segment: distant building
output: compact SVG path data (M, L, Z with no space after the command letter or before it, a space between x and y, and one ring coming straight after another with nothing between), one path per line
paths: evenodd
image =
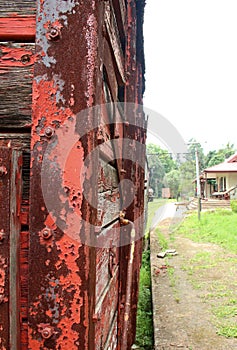
M204 170L200 180L204 183L204 189L205 197L211 197L222 198L226 199L237 198L237 153L236 153L221 163L208 168Z
M171 193L170 188L162 188L162 198L167 199L171 198Z

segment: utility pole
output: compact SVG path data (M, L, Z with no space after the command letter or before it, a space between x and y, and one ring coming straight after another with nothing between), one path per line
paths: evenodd
M195 152L196 168L196 175L197 187L197 191L198 207L198 220L200 220L201 206L201 191L200 186L199 169L199 164L198 153L198 149L196 145Z

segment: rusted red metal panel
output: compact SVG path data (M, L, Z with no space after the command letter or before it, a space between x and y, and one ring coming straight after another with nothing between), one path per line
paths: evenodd
M21 166L16 159L21 159L21 153L16 150L10 161L15 165L10 184L12 188L16 178L22 183L22 196L19 203L10 202L9 207L14 209L16 222L10 217L10 224L16 234L11 237L4 252L9 259L12 279L6 278L6 293L9 289L9 283L17 285L17 272L20 277L20 285L9 298L14 310L20 310L20 314L12 311L8 317L8 300L0 305L10 328L3 327L2 339L6 338L6 348L11 340L15 348L28 349L129 349L135 337L135 320L141 250L141 240L128 246L117 248L125 236L131 237L131 224L136 221L135 228L139 236L141 232L143 203L143 171L125 158L135 152L134 140L144 143L145 133L142 127L142 114L136 115L135 108L127 121L126 116L128 110L111 105L118 100L138 103L142 102L143 67L137 45L137 1L127 1L127 8L124 0L104 2L92 1L84 2L59 0L55 2L23 0L10 2L4 10L4 2L0 0L0 33L5 40L33 40L36 26L36 54L33 44L1 43L0 70L4 103L0 106L1 128L13 130L0 136L0 145L5 145L4 152L10 152L9 148L15 147L24 151L28 149L27 132L32 125L31 140L31 179L30 216L28 195L29 165L23 153L23 169L22 180L18 176ZM133 180L136 190L136 198L126 211L126 215L131 222L130 226L120 228L119 212L129 195L118 183L124 179ZM89 110L84 120L79 114L82 110L106 102L99 115ZM32 107L33 111L31 124L31 81L34 64L34 71ZM101 149L92 160L88 158L98 145ZM15 133L14 128L25 128L25 134ZM21 188L19 184L15 197L19 200ZM131 140L131 148L123 141L124 137ZM87 235L94 239L85 245ZM37 19L35 23L35 4L38 8ZM3 201L11 200L8 193ZM95 241L100 245L95 249ZM10 91L7 86L16 88ZM30 222L30 234L27 228ZM81 171L84 175L79 179ZM20 253L16 250L20 245Z
M93 314L95 306L95 266L96 258L95 249L82 243L84 236L94 228L87 229L87 221L96 224L96 212L87 201L88 197L96 203L99 188L89 187L90 182L98 184L98 163L86 165L86 175L81 181L75 178L83 165L83 161L98 141L93 134L84 135L83 140L79 141L82 135L80 120L76 120L76 115L84 108L88 108L100 101L102 77L98 76L99 63L98 52L98 42L102 41L102 26L100 26L102 13L101 2L57 1L57 7L51 7L47 1L39 1L39 11L37 15L36 52L35 75L33 89L33 118L32 141L30 231L29 275L29 349L53 348L72 349L93 349L95 345ZM42 168L42 161L47 147L53 145L50 174L54 187L47 187L48 198L52 197L55 204L53 209L49 207L40 187ZM67 130L76 137L75 146L68 150ZM71 231L70 221L75 213L79 219L76 233ZM70 153L65 169L62 155L64 151ZM89 131L93 122L89 114L85 122ZM62 201L68 202L68 211L63 211ZM55 147L60 144L58 154Z

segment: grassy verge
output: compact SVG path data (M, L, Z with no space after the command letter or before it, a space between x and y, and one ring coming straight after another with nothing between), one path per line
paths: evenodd
M204 302L210 306L213 317L212 322L215 326L218 334L226 337L237 338L236 315L237 317L237 285L235 277L237 270L237 214L227 210L217 210L214 212L206 212L201 214L201 221L197 221L197 214L191 215L185 219L178 229L175 234L184 236L195 242L206 243L213 243L225 249L222 254L220 251L215 252L215 250L196 253L191 260L184 262L183 270L187 272L189 280L194 288L199 290L202 296Z
M139 296L137 316L136 342L136 344L139 348L149 350L153 349L154 345L153 328L152 304L151 285L150 257L149 245L148 244L148 249L143 252L142 262L142 266L140 271L139 292ZM155 213L158 208L166 203L166 201L159 199L154 199L154 201L148 203L148 215L146 229L146 234L145 239L149 240L149 230Z
M139 296L137 316L136 342L136 344L143 349L152 349L154 344L153 343L153 329L152 306L151 285L150 262L150 253L147 249L143 254L142 265L140 272L140 281Z
M233 253L237 254L237 214L232 212L228 210L217 210L213 212L205 212L201 214L201 219L199 222L196 214L193 214L186 218L177 230L177 234L181 234L186 236L190 238L196 242L208 242L217 244L223 247L229 251Z
M169 257L165 257L164 261L166 266L168 267L167 272L168 270L168 274L170 286L172 288L174 297L176 302L179 303L180 301L179 292L178 294L177 285L177 276L175 275L175 271L174 267L170 266L170 259ZM158 237L159 244L161 251L164 251L168 249L171 241L173 241L173 236L169 236L169 240L163 235L159 229L158 227L156 230L156 233Z

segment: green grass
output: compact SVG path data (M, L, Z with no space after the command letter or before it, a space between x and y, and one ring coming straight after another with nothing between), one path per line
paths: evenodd
M142 349L148 350L153 349L154 344L153 327L152 302L151 291L151 282L150 259L150 251L146 249L143 253L142 262L142 266L140 270L139 290L139 294L137 316L136 339L136 344ZM155 213L160 206L164 205L167 201L160 199L154 199L153 202L148 202L148 213L145 239L149 240L149 230Z
M182 223L177 230L177 234L182 234L197 242L208 242L217 244L225 248L230 252L237 254L237 214L232 212L228 210L217 210L214 212L205 212L201 214L201 219L199 222L196 214L192 214L185 219Z
M231 324L228 323L224 324L220 324L218 328L217 334L220 335L224 336L228 338L237 338L237 331L236 322L235 324Z
M139 296L137 316L136 340L136 344L143 349L147 349L148 350L153 348L153 325L152 308L151 285L150 260L150 254L149 250L143 251L142 266L140 272L140 279Z
M223 263L230 263L228 273L235 275L237 260L235 254L237 254L237 214L230 211L221 209L214 212L207 212L201 213L201 219L199 222L196 214L189 215L182 223L175 233L178 235L182 235L196 242L203 243L213 243L218 245L226 250L225 256L221 256L213 252L200 252L194 255L188 262L183 265L182 269L187 272L190 281L194 289L205 290L205 294L202 295L203 301L211 306L213 318L212 323L217 327L217 334L227 337L237 338L237 331L236 322L237 312L236 285L233 280L226 284L225 275L225 270L223 270L223 279L218 278L218 280L213 279L208 281L208 285L205 281L205 271L216 269L220 269Z
M160 232L158 228L157 227L156 231L155 231L158 237L159 245L161 250L163 251L168 249L169 245L167 240L164 235Z

